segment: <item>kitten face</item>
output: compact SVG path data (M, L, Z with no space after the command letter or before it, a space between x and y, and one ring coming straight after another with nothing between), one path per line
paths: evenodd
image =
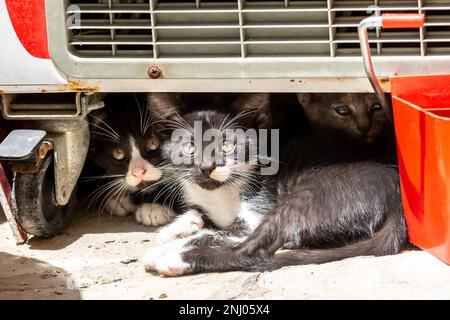
M175 155L182 159L182 163L177 166L179 171L184 172L185 179L207 190L213 190L232 183L239 184L244 183L249 173L254 171L257 167L256 163L250 165L248 157L243 161L238 156L237 148L245 148L248 150L249 145L257 143L250 137L234 133L232 124L227 126L227 120L231 119L228 114L215 111L199 111L189 113L183 116L185 123L192 127L192 130L183 130L182 135L177 139L164 143L163 150L165 156L169 157ZM218 134L207 141L203 141L199 145L195 140L196 135L202 137L204 132L211 129ZM203 124L200 130L194 125L196 122ZM222 126L224 128L219 131Z
M215 95L216 100L213 107L203 104L192 103L188 106L186 101L200 101L189 97L177 96L165 94L150 94L149 99L149 105L154 114L171 123L175 123L174 128L181 132L180 136L174 139L174 135L164 143L162 148L164 157L171 160L173 169L182 181L194 184L205 190L214 190L229 184L243 185L248 179L250 174L257 168L256 161L250 164L247 153L244 161L238 159L239 154L236 149L241 148L248 151L248 145L256 143L255 139L246 135L234 134L232 129L241 127L256 128L269 125L269 95L264 94L242 95L233 101L222 104L218 102L220 95ZM194 137L204 137L204 133L210 129L217 134L206 141L199 142ZM174 162L174 156L183 161Z
M388 125L387 110L384 110L374 94L337 94L321 93L315 94L299 93L298 99L304 110L306 115L316 134L328 136L339 136L364 144L370 144L379 137Z
M107 108L91 115L91 133L92 147L90 151L90 155L97 166L103 169L107 175L119 176L127 186L133 190L139 189L149 185L158 180L162 177L162 171L158 166L162 161L160 146L161 142L157 134L151 126L150 114L144 110L139 109L133 102L123 100L118 106L116 101L112 106L107 103Z

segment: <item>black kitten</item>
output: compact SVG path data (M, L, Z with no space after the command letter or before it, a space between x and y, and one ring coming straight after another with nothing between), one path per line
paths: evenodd
M100 202L100 210L104 209L114 215L123 216L134 212L137 221L146 225L155 226L166 224L174 214L167 206L147 203L152 201L152 194L159 190L160 181L164 174L161 151L161 138L154 126L149 112L145 105L145 99L139 103L140 97L136 95L120 94L110 94L105 99L105 108L95 111L90 115L91 135L91 145L89 155L91 160L100 171L101 175L91 178L98 181L98 187L93 194L92 201Z
M353 138L345 138L348 131L344 123L339 139L314 135L294 140L286 151L284 161L278 183L277 204L265 217L253 233L242 243L236 246L205 247L188 249L181 253L171 253L161 258L165 263L164 269L159 269L158 259L153 264L153 269L169 275L176 275L194 272L244 270L269 270L288 265L322 263L360 255L385 255L398 253L407 242L406 227L402 210L398 173L395 166L373 160L373 155L354 147L358 145ZM294 249L276 254L283 246ZM369 141L365 138L356 140L366 146ZM176 272L165 272L175 267ZM324 126L321 130L329 130L329 126ZM336 129L334 122L332 128Z

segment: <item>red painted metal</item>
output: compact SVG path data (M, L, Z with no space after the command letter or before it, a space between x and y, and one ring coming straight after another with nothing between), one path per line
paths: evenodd
M45 0L5 0L8 12L13 26L20 41L29 54L37 58L49 59L50 57L48 46L47 30L45 12Z
M5 171L0 161L0 208L4 213L10 226L15 239L17 243L22 243L26 241L28 237L27 233L20 227L15 218L16 207L11 196L12 192L10 184L6 176Z
M424 27L425 21L425 14L391 14L387 13L382 15L382 27L387 29L400 28L417 28Z
M450 265L450 124L450 75L433 75L429 76L407 76L391 78L395 127L396 132L403 205L411 242L439 258Z

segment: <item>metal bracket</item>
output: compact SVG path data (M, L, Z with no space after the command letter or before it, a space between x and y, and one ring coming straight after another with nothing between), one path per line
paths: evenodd
M58 204L63 205L67 204L74 189L84 164L89 147L90 135L88 121L84 118L92 111L104 107L104 103L102 100L105 94L93 93L80 93L75 94L75 101L67 103L41 103L37 104L33 99L28 99L29 103L20 103L20 95L13 95L3 94L1 102L3 115L6 119L23 120L34 120L26 123L26 127L43 130L47 132L46 141L50 142L54 149L55 173L55 194ZM17 170L33 170L36 166L28 167L18 164ZM39 94L36 100L44 95ZM52 94L54 98L56 94Z
M107 95L103 93L82 93L80 92L76 94L76 100L77 110L81 110L81 118L84 118L92 111L103 108L106 104L101 100Z
M27 97L27 94L1 94L1 106L3 117L6 119L16 120L61 119L68 119L73 120L85 118L91 111L105 107L102 100L106 94L100 93L91 93L77 92L72 102L70 98L73 94L59 95L59 97L66 97L69 95L69 99L63 99L60 101L55 101L55 94L47 94L48 99L46 102L46 94L30 94L30 96L36 96L36 101L24 100L22 98ZM35 102L37 101L42 101L40 104Z
M81 119L77 120L33 121L33 125L38 128L45 130L47 134L46 140L50 141L53 144L54 152L55 187L55 193L58 204L65 205L69 202L70 197L75 187L82 170L88 152L90 137L89 125L87 119Z
M48 121L40 120L23 122L27 127L41 130L16 130L11 133L2 145L3 149L4 159L10 161L13 171L33 173L38 171L42 161L50 150L54 149L55 192L56 200L58 204L63 205L67 204L74 189L84 164L88 152L90 136L88 120L84 119L78 120L56 120ZM14 141L24 141L33 136L33 131L39 140L27 146L23 142L21 147L14 146ZM37 136L39 132L43 132L44 136Z

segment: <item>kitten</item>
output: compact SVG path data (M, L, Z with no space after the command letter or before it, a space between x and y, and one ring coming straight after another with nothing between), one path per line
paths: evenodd
M181 252L172 252L156 259L148 268L169 276L197 272L244 270L271 270L289 265L322 263L362 255L386 255L398 253L407 243L406 226L402 210L398 171L394 166L373 159L373 154L367 153L365 148L359 149L355 145L366 146L371 141L375 141L378 137L370 132L378 126L371 122L363 130L356 125L349 131L349 121L334 122L326 120L333 118L330 114L330 106L315 105L325 111L307 110L312 123L321 125L320 130L308 136L293 140L285 154L284 163L277 184L276 206L266 214L257 228L244 242L233 246L210 246L187 248ZM355 114L367 112L367 103L353 105ZM292 250L275 253L285 245ZM346 100L345 96L337 96L332 101ZM347 110L339 108L339 114L348 114ZM352 134L364 130L366 134ZM160 260L166 264L161 268ZM378 135L384 130L377 129ZM353 118L355 123L360 119ZM384 121L380 116L380 122Z
M159 122L173 133L175 129L181 129L181 138L168 140L162 146L163 156L172 163L166 170L172 170L171 184L184 204L185 212L168 225L159 230L156 241L161 245L151 249L143 258L147 270L155 267L160 271L177 273L176 268L165 269L174 261L159 259L169 252L178 252L187 248L208 245L235 245L243 240L259 223L263 215L273 207L274 184L273 177L258 177L259 163L250 161L251 155L246 155L246 159L242 162L237 159L237 148L244 146L247 151L250 144L255 144L254 137L237 135L228 130L236 128L264 128L270 124L269 100L270 96L266 94L224 95L197 95L149 94L149 105L155 118L163 120ZM195 139L199 133L201 138L210 129L216 129L219 134L218 138L199 145ZM205 151L212 145L218 148L211 154ZM173 155L180 155L183 161L176 163ZM153 264L158 260L158 265Z
M122 94L110 94L105 99L105 108L95 111L90 115L91 137L91 145L89 153L90 158L103 175L91 178L101 182L94 194L92 201L100 201L100 209L104 209L114 215L123 216L134 213L138 223L151 226L157 226L165 224L174 216L174 212L167 207L159 204L151 204L152 196L158 189L161 179L164 175L160 145L161 139L152 122L150 114L146 108L142 108L139 104L137 96Z
M374 94L354 94L348 93L344 94L322 93L318 94L304 93L298 93L298 99L314 134L320 136L341 138L350 141L355 141L361 144L371 144L376 140L382 138L388 128L388 119L386 115L388 111L383 108Z
M389 121L391 109L385 110L378 101L375 94L367 93L299 93L297 96L308 125L310 134L319 140L332 141L345 146L348 151L353 148L358 149L358 154L363 154L367 157L372 157L392 163L396 163L396 147L394 129L393 125Z

